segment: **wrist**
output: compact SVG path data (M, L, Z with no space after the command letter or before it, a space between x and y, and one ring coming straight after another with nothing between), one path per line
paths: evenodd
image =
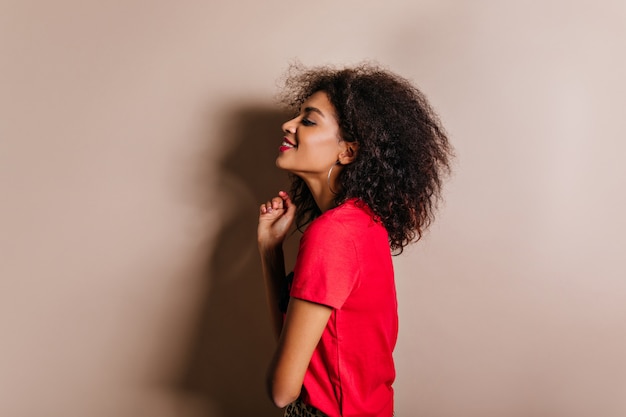
M280 242L274 242L270 243L258 241L258 246L259 252L263 255L272 255L280 253L282 253L282 241Z

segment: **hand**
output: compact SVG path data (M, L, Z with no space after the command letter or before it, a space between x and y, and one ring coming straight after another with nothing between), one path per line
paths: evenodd
M296 206L292 203L288 194L281 190L278 195L260 206L260 210L258 230L258 242L260 250L269 249L273 249L282 244L295 218Z

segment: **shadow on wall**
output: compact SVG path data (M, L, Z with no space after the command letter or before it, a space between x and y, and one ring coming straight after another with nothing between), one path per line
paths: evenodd
M199 297L201 304L182 373L179 387L183 392L211 405L209 412L216 412L222 417L261 416L279 416L283 413L272 405L265 392L265 372L276 344L268 315L259 257L256 250L256 228L258 216L258 205L288 186L287 175L276 168L274 164L281 135L281 125L288 116L269 107L239 107L231 112L225 123L224 138L232 142L230 153L220 162L218 172L212 171L210 175L219 177L217 189L210 204L229 204L223 211L213 251L202 275L208 282L206 293ZM297 234L287 243L286 254L295 253ZM216 178L204 178L212 185Z

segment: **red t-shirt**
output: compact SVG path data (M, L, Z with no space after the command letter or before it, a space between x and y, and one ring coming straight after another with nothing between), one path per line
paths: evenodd
M329 321L314 352L304 379L302 395L303 401L330 416L389 417L393 416L393 393L392 384L396 376L392 355L398 331L397 303L393 270L387 232L382 224L374 219L371 210L360 201L353 199L323 214L312 222L302 236L290 296L333 307Z

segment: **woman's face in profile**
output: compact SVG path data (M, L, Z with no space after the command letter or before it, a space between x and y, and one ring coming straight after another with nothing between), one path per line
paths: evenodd
M285 136L279 150L279 154L276 160L276 166L299 176L304 179L317 179L325 181L330 167L334 165L339 155L345 148L345 144L340 138L340 130L336 119L334 106L330 102L325 92L320 91L313 94L302 104L299 114L294 118L286 122L282 126Z

